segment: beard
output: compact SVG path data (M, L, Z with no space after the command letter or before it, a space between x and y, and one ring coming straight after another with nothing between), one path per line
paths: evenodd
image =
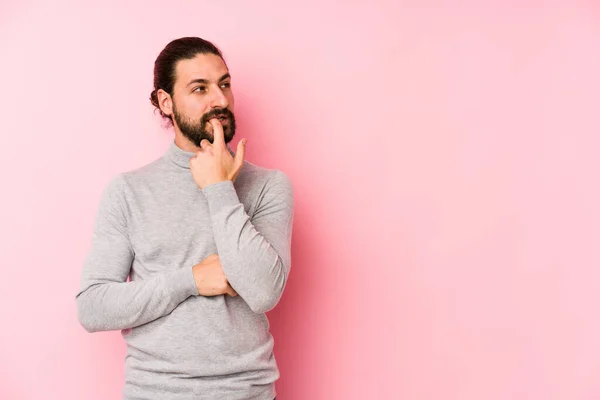
M215 117L222 116L225 118L221 122L223 126L224 139L225 143L230 143L235 134L236 126L234 114L228 108L222 108L214 109L202 115L199 120L194 120L178 112L173 102L173 117L183 135L198 147L201 147L200 142L206 138L212 145L214 138L213 133L208 131L207 126L211 126L209 120Z

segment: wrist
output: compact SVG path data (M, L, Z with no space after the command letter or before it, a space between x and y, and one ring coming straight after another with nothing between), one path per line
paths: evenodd
M208 181L202 185L201 189L203 189L209 186L215 185L219 183L227 181L231 181L232 180L225 177L222 177L224 178Z

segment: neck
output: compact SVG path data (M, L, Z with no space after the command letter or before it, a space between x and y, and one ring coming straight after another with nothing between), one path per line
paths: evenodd
M170 144L166 152L165 157L180 167L187 169L190 168L189 164L191 159L199 149L192 143L186 138L181 135L178 142L177 133L175 138ZM226 144L227 149L233 158L235 156L235 152L231 148L229 144Z
M176 128L175 131L175 137L174 141L177 146L183 150L189 152L196 152L200 150L200 148L198 147L186 137Z

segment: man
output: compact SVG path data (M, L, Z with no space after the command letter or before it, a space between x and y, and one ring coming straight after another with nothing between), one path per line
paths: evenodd
M156 59L151 102L174 126L175 138L162 157L142 167L113 177L103 191L95 222L91 248L83 266L80 290L76 297L79 321L88 332L120 330L127 344L123 399L182 399L271 400L275 398L275 382L279 376L266 312L274 308L282 295L290 269L293 210L293 190L289 178L279 170L261 168L243 160L246 139L241 140L235 153L228 146L235 133L234 102L229 71L220 51L211 43L200 38L186 37L170 42Z

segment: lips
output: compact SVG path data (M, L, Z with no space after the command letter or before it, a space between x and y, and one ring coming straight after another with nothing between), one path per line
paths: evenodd
M206 117L206 122L208 122L212 119L218 119L221 123L225 125L230 123L231 122L228 113L222 112L224 113L216 113Z

